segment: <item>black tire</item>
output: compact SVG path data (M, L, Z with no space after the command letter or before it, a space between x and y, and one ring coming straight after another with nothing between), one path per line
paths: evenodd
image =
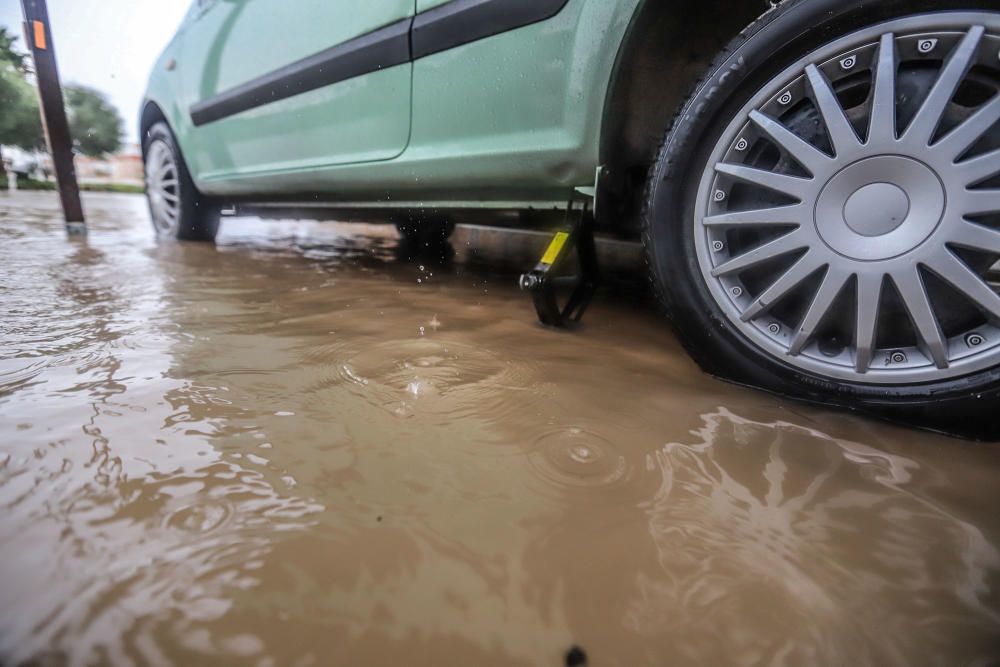
M172 133L166 123L158 122L151 127L144 137L143 155L146 166L147 198L154 230L159 237L187 241L215 242L220 222L220 207L199 192L192 180L185 161ZM163 196L171 197L171 213L165 212L163 199L156 201L156 185L150 171L150 161L169 158L172 162L171 178Z
M816 48L848 33L887 20L927 12L953 9L975 10L998 9L998 3L983 0L787 0L767 12L738 36L719 56L677 116L660 149L648 182L643 214L643 241L653 287L684 347L706 372L736 383L751 386L799 400L860 410L877 416L977 439L1000 440L1000 421L993 416L1000 403L1000 368L995 367L963 377L916 385L863 384L819 376L783 362L762 350L732 325L711 294L700 271L695 250L695 201L701 175L723 130L760 87Z
M447 218L439 216L426 217L420 216L409 216L396 221L395 225L400 235L399 254L401 258L408 259L423 258L440 261L450 260L454 255L454 250L448 241L455 228L454 222Z

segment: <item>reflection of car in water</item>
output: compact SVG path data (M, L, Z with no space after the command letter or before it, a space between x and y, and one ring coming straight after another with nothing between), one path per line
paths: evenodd
M789 0L772 9L755 0L703 0L697 3L632 0L390 0L376 3L197 0L156 66L140 120L150 202L156 230L165 237L212 240L222 205L259 210L302 206L396 221L405 234L447 233L449 219L462 212L558 211L576 188L594 187L597 227L644 239L654 286L686 347L705 369L735 380L817 401L885 409L910 418L931 411L954 426L997 405L1000 377L1000 297L990 281L1000 245L1000 13L989 0Z

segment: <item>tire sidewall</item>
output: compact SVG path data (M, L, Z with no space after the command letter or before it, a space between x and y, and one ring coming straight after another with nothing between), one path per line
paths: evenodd
M702 170L724 128L755 92L792 63L826 43L852 31L884 21L929 11L983 9L980 3L939 0L799 0L774 7L730 45L681 111L661 150L650 179L645 208L644 239L654 285L685 347L706 371L734 381L809 400L856 406L859 400L869 405L923 404L932 399L964 396L1000 387L1000 367L963 377L918 385L874 385L827 379L774 359L736 329L720 309L702 279L694 245L695 200Z

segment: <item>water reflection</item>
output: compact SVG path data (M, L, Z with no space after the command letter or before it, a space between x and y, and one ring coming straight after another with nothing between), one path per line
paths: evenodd
M0 483L4 519L0 524L0 553L4 562L0 627L5 663L16 664L32 657L60 664L159 662L163 655L157 636L165 632L182 646L200 641L197 651L220 651L193 627L227 613L233 589L249 588L274 540L268 533L302 529L323 506L289 493L287 484L276 485L259 470L226 459L210 443L211 434L180 427L183 422L203 420L186 409L185 396L216 400L198 383L168 377L175 346L188 337L170 318L170 280L148 256L166 259L160 249L138 252L129 245L142 237L107 238L98 230L90 241L62 242L50 225L38 231L43 245L33 248L29 234L5 262L12 270L4 273L5 324L3 357L11 364L37 358L31 377L3 377L3 454ZM219 646L239 652L248 642L221 638Z
M787 404L704 378L669 338L652 309L600 301L582 334L564 335L539 329L509 276L462 264L432 266L395 260L393 234L374 229L347 237L338 225L227 223L220 246L153 244L141 199L89 198L92 235L84 244L64 241L53 197L0 198L0 328L0 661L64 664L404 664L559 665L567 648L579 643L599 665L985 664L1000 657L1000 564L996 450Z
M846 664L911 664L918 655L922 664L965 664L980 652L998 649L995 631L1000 625L996 591L1000 554L978 528L927 497L917 461L789 423L764 423L742 418L725 409L709 415L691 444L671 443L650 456L649 463L663 473L663 484L648 506L649 527L666 580L645 579L627 621L639 632L669 632L678 646L690 646L692 658L705 646L711 646L720 662L730 655L755 656L749 663L784 665L825 663Z

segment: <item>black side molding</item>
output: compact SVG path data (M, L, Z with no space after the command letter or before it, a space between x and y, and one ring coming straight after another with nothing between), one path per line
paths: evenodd
M191 117L194 125L199 126L274 102L324 87L382 69L410 62L410 33L412 18L407 18L333 47L288 65L196 104L191 108Z
M195 104L191 109L192 122L197 127L284 99L383 69L402 64L465 44L555 17L570 0L453 0L448 3L345 42L276 70Z
M455 0L417 15L413 22L412 37L413 58L416 59L548 19L559 13L569 0Z

